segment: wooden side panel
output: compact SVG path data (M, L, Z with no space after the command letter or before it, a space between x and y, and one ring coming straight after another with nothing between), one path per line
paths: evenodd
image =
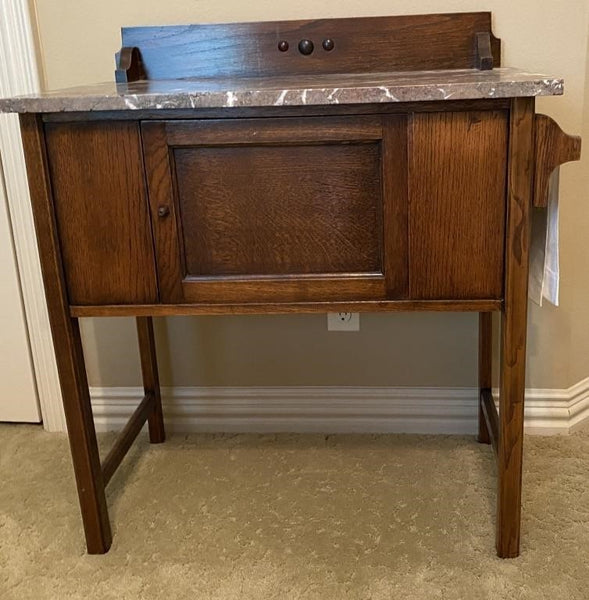
M142 154L138 122L112 122L60 123L45 125L55 209L70 303L75 305L116 303L121 304L157 302L158 297L153 246L144 179Z
M508 139L508 114L502 111L473 112L415 114L412 120L409 156L409 227L410 297L414 299L453 299L501 298L503 291L504 234L505 226L506 163Z
M127 48L120 56L124 59L134 46L139 49L143 68L148 79L166 79L196 77L249 77L333 73L353 73L472 68L477 65L476 33L489 32L493 64L500 67L500 41L491 34L491 14L487 12L437 14L293 21L122 28L122 46ZM299 47L300 41L305 41L302 53Z

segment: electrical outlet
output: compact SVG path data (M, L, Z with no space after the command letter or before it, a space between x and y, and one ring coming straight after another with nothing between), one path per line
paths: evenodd
M359 331L360 327L359 313L340 312L336 313L327 313L327 325L328 331Z

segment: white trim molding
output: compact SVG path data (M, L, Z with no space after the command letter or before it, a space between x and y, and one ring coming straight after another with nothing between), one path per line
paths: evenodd
M473 388L281 387L178 387L161 389L166 426L169 431L184 432L286 432L474 434L477 429L477 389ZM526 390L525 432L535 434L567 434L589 416L589 378L565 390ZM97 431L121 430L143 395L143 389L134 387L110 388L92 387L91 395Z
M40 267L18 120L15 115L0 115L0 150L17 262L20 279L32 360L43 421L45 428L50 431L61 431L65 429L65 420L61 400L61 395ZM0 62L0 97L38 92L40 88L34 41L28 4L28 0L0 0L0 55L4 58Z
M589 377L572 386L568 389L569 395L569 427L571 432L577 430L589 420Z

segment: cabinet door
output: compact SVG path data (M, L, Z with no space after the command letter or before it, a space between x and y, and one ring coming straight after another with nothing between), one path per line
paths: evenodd
M406 117L302 118L143 122L142 131L161 297L163 303L216 302L230 303L353 300L406 297L407 289Z

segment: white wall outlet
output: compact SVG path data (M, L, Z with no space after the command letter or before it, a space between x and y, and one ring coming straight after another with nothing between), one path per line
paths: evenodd
M328 331L359 331L360 325L359 313L340 312L336 313L327 313L327 325Z

